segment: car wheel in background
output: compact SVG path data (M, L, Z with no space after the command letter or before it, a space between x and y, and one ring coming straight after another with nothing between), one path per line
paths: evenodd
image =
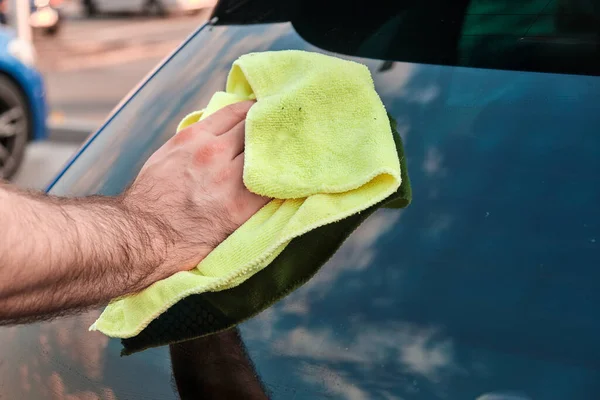
M8 179L14 175L18 169L23 159L25 148L30 135L30 123L27 102L19 87L11 80L5 76L0 75L0 178Z

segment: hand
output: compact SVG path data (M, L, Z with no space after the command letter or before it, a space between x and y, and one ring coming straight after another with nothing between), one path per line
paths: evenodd
M158 266L151 271L140 271L140 286L144 287L158 280L163 279L177 272L193 268L214 248L270 200L254 194L247 190L243 183L245 117L253 102L249 101L228 106L202 121L179 132L149 158L132 186L125 194L123 200L125 208L149 225L155 227L157 236L153 240L157 263L152 262L144 264Z
M181 131L150 157L131 187L120 197L91 196L80 198L55 197L33 192L25 192L0 182L0 220L7 231L0 243L0 324L14 323L49 317L67 310L83 309L144 288L177 272L193 268L223 240L267 203L268 199L249 193L242 181L244 157L244 120L253 102L246 102L227 107L201 122Z

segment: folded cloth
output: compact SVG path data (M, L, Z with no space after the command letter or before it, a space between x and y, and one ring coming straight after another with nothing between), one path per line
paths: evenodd
M299 51L281 51L249 54L241 57L234 63L228 78L225 92L217 92L203 111L190 114L179 124L178 131L229 104L248 99L258 100L247 115L243 182L250 191L273 199L219 245L194 270L176 273L138 293L112 301L91 328L112 337L131 338L139 334L163 313L179 302L185 306L200 299L201 307L174 314L180 318L177 324L194 317L201 325L214 327L201 334L222 330L252 315L310 278L364 217L363 211L371 209L398 191L402 181L398 149L383 105L376 92L368 69L360 64L319 54ZM310 248L297 253L306 253L305 268L277 268L293 259L291 254L284 251L294 239ZM335 233L340 240L324 240L323 235L346 218L352 222ZM211 305L210 299L192 295L214 296L219 292L221 301ZM196 332L170 338L170 342L197 336ZM270 264L262 278L247 281ZM307 242L312 232L321 243ZM313 246L317 246L325 256L320 260ZM242 293L251 286L253 298ZM248 303L243 310L235 299ZM270 280L280 284L274 285L264 284ZM281 273L295 276L282 278Z
M366 210L334 223L322 226L294 239L290 243L276 259L264 269L238 286L224 291L192 295L180 301L154 320L135 337L122 340L123 349L121 354L128 355L150 348L190 340L230 328L259 313L278 301L308 281L327 261L337 250L345 240L365 219L382 206L386 208L404 208L409 205L412 198L411 189L401 139L396 130L396 122L390 117L396 148L401 163L402 182L400 188L384 201L371 207Z

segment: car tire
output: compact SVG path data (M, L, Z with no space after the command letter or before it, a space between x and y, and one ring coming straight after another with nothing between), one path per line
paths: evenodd
M19 86L6 76L0 75L0 179L8 179L14 176L22 162L26 146L29 139L32 135L29 109L27 101Z

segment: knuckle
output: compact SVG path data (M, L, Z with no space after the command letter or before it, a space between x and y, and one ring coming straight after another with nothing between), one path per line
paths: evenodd
M199 122L192 125L177 133L172 137L170 141L173 145L178 146L188 144L192 141L209 137L210 133L204 125L204 122Z
M172 143L175 145L181 145L189 142L195 136L192 127L189 127L177 133L172 139Z
M215 141L201 145L196 151L195 150L193 159L195 164L203 165L211 162L214 157L223 152L225 148L223 144Z

